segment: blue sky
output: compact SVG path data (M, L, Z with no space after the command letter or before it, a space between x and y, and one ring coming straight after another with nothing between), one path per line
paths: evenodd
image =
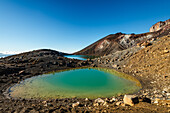
M150 27L157 22L166 20L170 18L170 0L0 0L0 51L17 51L15 52L28 51L43 48L55 49L59 51L71 53L79 50L100 39L107 35L112 34L119 32L128 33L141 33L148 32Z

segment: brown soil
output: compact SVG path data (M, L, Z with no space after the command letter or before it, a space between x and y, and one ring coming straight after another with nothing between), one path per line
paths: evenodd
M168 96L170 91L170 40L170 36L165 36L160 38L159 38L150 45L142 49L141 50L136 47L129 49L110 54L106 56L101 57L94 60L95 65L101 67L113 68L118 70L119 71L126 73L135 77L142 83L143 88L139 93L138 91L138 95L142 95L147 97L154 101L155 98L159 98L164 105L170 105L170 97ZM152 108L152 105L149 106ZM159 105L160 109L163 109L160 107ZM145 110L142 112L146 112ZM160 110L156 111L159 112L159 111Z
M147 84L152 88L156 88L162 90L167 87L170 86L170 47L170 36L164 36L150 46L147 47L141 50L137 53L129 58L129 59L124 62L126 62L124 67L122 66L121 70L129 73L133 73L133 74L141 79L144 85L143 85L144 87L146 83ZM146 78L148 82L144 81Z

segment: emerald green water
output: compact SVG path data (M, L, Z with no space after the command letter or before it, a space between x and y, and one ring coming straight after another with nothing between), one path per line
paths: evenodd
M12 97L31 98L72 98L74 97L85 98L110 97L118 94L131 93L138 91L140 88L136 86L135 82L124 79L109 73L108 73L94 69L90 69L86 68L87 69L79 69L67 71L51 74L49 74L33 77L25 80L19 84L17 84L14 86L10 88L10 94Z

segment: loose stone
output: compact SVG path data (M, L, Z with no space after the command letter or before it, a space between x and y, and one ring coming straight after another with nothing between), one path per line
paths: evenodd
M81 103L77 102L75 103L73 103L72 106L73 108L79 105Z
M133 105L140 102L139 101L138 97L137 97L133 95L125 95L123 99L123 101L125 104L126 106L126 104L131 106L135 106Z

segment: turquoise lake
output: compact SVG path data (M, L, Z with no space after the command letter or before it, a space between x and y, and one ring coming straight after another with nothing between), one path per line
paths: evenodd
M95 56L91 56L83 55L64 55L64 57L71 58L72 59L85 60L95 58Z
M52 74L50 74L42 75L26 79L19 84L17 84L10 88L10 94L12 97L31 98L72 98L76 97L81 98L86 98L109 97L114 96L120 94L134 93L140 89L136 84L135 82L114 75L103 71L100 71L96 69L91 69L85 68L87 69L79 69L60 72Z
M0 58L2 58L12 55L10 54L1 54L0 52Z

